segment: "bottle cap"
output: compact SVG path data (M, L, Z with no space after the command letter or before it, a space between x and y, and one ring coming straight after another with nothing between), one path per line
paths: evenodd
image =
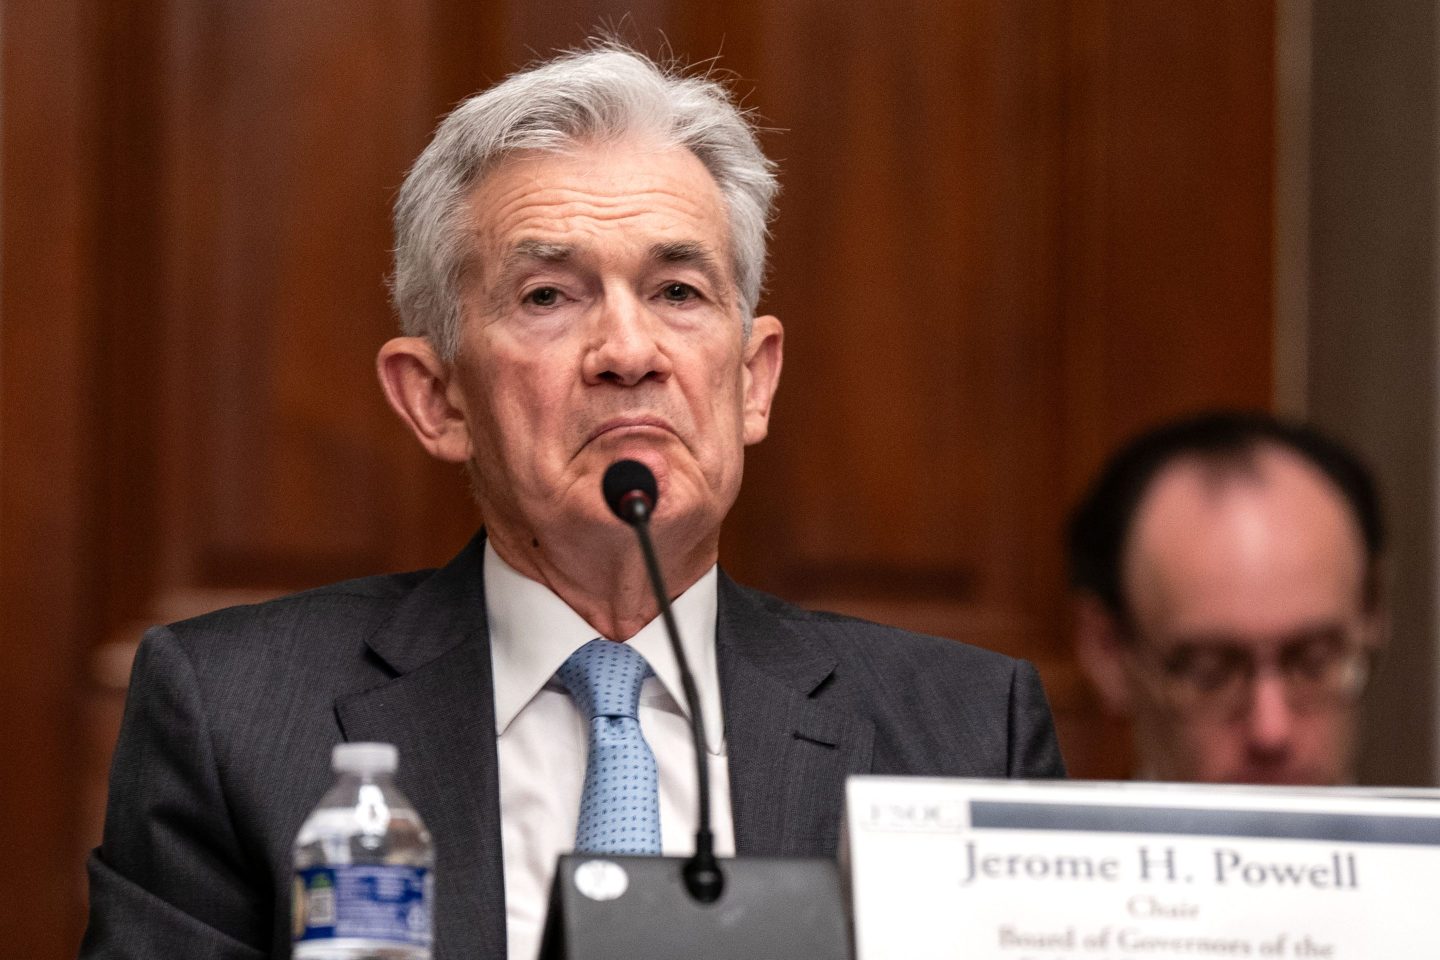
M337 744L332 751L332 771L358 774L393 773L398 766L398 749L392 744L376 742L355 742Z

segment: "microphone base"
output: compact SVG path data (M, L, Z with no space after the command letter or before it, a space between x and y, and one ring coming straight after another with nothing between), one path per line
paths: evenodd
M746 857L722 860L724 890L714 903L701 903L689 893L682 871L689 858L574 854L559 857L539 960L674 960L678 957L703 957L711 960L804 957L808 960L851 960L852 950L836 863L822 858Z

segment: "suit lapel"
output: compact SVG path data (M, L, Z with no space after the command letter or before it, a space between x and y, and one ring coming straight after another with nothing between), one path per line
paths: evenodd
M737 853L831 857L837 849L845 777L869 771L874 732L872 722L827 702L821 686L836 668L834 653L804 634L757 595L738 586L721 573L717 630L717 655L722 692Z
M396 743L402 757L398 782L426 822L436 847L437 960L458 960L460 944L470 947L465 956L504 957L506 948L505 917L492 676L481 573L482 539L478 538L449 565L418 586L369 642L370 650L399 675L376 688L341 698L335 706L346 740L376 740Z

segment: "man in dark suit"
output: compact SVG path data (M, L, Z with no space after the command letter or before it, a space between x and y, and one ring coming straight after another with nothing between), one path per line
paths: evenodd
M377 368L389 401L431 455L468 468L486 531L443 570L356 581L150 631L138 654L113 773L105 839L91 860L92 917L84 957L284 957L292 937L290 842L328 782L327 754L341 739L395 742L401 756L400 784L427 822L436 846L436 957L533 957L553 858L575 842L588 727L556 671L596 639L638 651L653 670L639 693L638 722L658 766L659 845L667 854L689 848L696 788L685 708L633 534L611 515L600 494L600 477L615 460L638 459L658 478L653 535L700 691L720 852L832 855L837 847L844 777L857 772L1030 778L1063 774L1049 712L1032 666L964 645L796 608L734 584L717 569L719 526L738 493L745 446L763 439L782 361L782 326L756 312L775 177L749 126L720 85L675 75L626 50L603 45L523 72L455 109L410 172L397 204L395 298L406 333L382 347Z

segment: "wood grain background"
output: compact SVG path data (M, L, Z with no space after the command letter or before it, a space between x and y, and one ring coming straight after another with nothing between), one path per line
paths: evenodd
M1267 406L1271 395L1274 8L1253 0L790 2L342 0L18 0L5 6L0 38L3 324L0 328L1 715L20 761L2 765L0 836L14 869L0 883L6 950L41 960L72 955L83 920L82 852L96 841L105 772L133 644L144 624L353 575L442 563L476 523L460 474L428 461L386 409L372 373L374 351L395 329L385 294L391 200L407 166L448 107L528 60L610 22L644 48L695 62L716 56L761 118L783 181L766 306L787 324L787 363L770 439L753 451L722 555L738 578L791 598L984 644L1038 662L1074 774L1123 777L1128 767L1123 728L1099 714L1070 658L1060 534L1064 513L1107 450L1131 431L1166 415L1217 403Z

